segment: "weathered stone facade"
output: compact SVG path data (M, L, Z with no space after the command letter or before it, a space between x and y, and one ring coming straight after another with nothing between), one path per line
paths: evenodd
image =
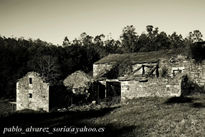
M16 84L16 103L17 105L16 109L19 110L27 109L38 110L43 110L48 112L49 110L49 84L45 82L44 82L43 78L40 77L38 73L32 72L28 72L23 78L19 79L17 83Z
M104 73L105 75L105 72L109 71L113 68L114 64L112 63L107 63L103 64L93 64L93 77L96 78L102 76Z
M165 68L167 69L168 75L168 76L174 78L172 77L176 76L177 73L185 73L189 72L190 60L186 59L186 57L185 56L177 55L179 56L172 57L168 59L162 58L160 58L159 65L159 70L160 74L162 73L162 69Z
M191 60L189 65L189 69L188 73L187 73L191 81L192 81L202 87L205 88L205 61L199 64L198 62L198 64L193 61L195 60Z
M145 82L135 81L136 80L128 81L121 81L121 101L128 100L126 99L131 99L141 97L150 97L159 96L157 97L180 96L181 94L181 80L180 78L168 79L155 78L157 77L153 78L151 78L147 81Z
M139 57L135 54L134 61L129 61L132 62L131 66L132 72L126 75L120 76L116 80L120 83L121 87L121 101L134 98L141 97L157 96L161 97L168 96L181 96L182 92L182 76L186 75L195 83L203 87L205 86L205 61L200 64L196 64L193 59L188 59L187 57L182 55L164 56L159 55L157 59L151 60L146 60L136 58ZM115 62L115 59L109 59L113 56L110 55L106 61L106 58L101 61L98 61L93 67L93 76L100 76L99 72L110 70L113 65L107 61L112 60L110 61ZM124 61L119 61L120 59L116 59L118 63ZM106 79L103 81L112 80L110 79ZM114 58L117 55L113 55ZM162 75L165 74L167 75Z
M185 59L187 58L183 56L180 56L176 57L174 62L172 62L169 60L167 60L161 59L159 67L161 72L163 67L166 67L168 71L168 76L173 78L174 77L179 73L183 73L183 74L188 76L192 82L193 82L199 85L200 86L205 86L205 62L197 63L192 59Z

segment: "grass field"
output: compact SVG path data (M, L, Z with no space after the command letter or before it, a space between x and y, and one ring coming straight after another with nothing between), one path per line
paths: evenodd
M184 137L194 137L205 136L205 95L200 95L183 98L140 98L132 100L123 105L120 106L104 108L99 110L83 111L73 111L53 113L34 113L28 112L14 113L8 116L1 117L0 120L1 135L5 127L9 127L16 126L21 127L24 129L31 126L36 127L49 127L49 133L39 133L41 134L53 136L57 135L78 136L110 136L135 137L154 136L158 137L163 136L173 137L177 136ZM87 126L87 128L91 127L96 129L103 128L104 132L95 132L73 133L62 131L64 132L53 132L53 129L57 127L64 129L68 127L75 127L79 128ZM13 136L17 134L22 136L25 134L13 132L4 134L6 136ZM26 136L35 134L32 131L32 134L26 132Z
M9 105L9 100L7 99L0 99L0 115L5 114L11 112L12 112L12 107L10 103Z

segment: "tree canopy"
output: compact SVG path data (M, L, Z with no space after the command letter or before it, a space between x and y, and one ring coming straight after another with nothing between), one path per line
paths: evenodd
M30 39L27 40L23 38L8 38L1 36L0 37L0 97L15 97L15 87L17 80L23 76L29 71L35 71L48 79L51 83L58 84L66 78L70 74L77 70L81 70L87 73L91 72L93 63L105 56L112 53L128 53L139 52L156 51L166 49L172 49L190 52L190 56L203 60L204 58L203 54L195 55L203 48L204 51L204 44L200 44L200 46L198 46L194 43L203 41L202 37L203 37L202 33L198 30L194 30L193 32L190 32L188 37L184 38L179 34L175 32L170 35L166 34L164 31L160 31L158 27L155 27L151 25L146 26L145 32L139 35L136 31L136 28L132 25L127 25L122 30L119 41L112 38L106 38L105 34L100 34L96 36L91 36L84 32L82 33L78 39L77 38L72 41L71 42L66 35L63 41L61 46L54 45L46 42L39 39L34 40Z

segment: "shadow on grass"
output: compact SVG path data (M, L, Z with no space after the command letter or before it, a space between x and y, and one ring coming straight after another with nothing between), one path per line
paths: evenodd
M47 113L37 112L28 112L14 113L8 116L0 118L0 135L1 137L5 127L10 127L14 126L15 127L17 126L23 129L23 132L26 128L33 127L40 128L44 128L48 127L49 129L49 133L45 133L41 132L40 133L32 132L30 133L26 132L26 134L21 134L22 132L18 133L16 132L4 134L6 136L34 136L38 135L45 136L75 136L73 137L80 136L98 137L105 136L115 136L117 137L122 135L120 134L128 134L133 132L130 132L136 128L135 126L129 126L125 125L123 126L119 126L111 124L108 125L104 123L96 124L91 120L89 121L90 118L102 117L117 108L116 107L114 108L105 108L100 110L82 111L60 112ZM81 132L76 133L68 131L69 129L70 128L78 128L79 130L84 128L89 129L93 129L93 128L97 130L97 132ZM54 128L65 130L61 132L54 132ZM101 132L98 131L100 128ZM84 122L82 121L85 120Z
M95 125L89 126L97 129L98 129L98 130L102 128L104 129L104 132L89 132L73 134L65 133L59 133L51 135L53 136L63 136L80 137L84 136L93 137L121 137L123 135L129 137L133 136L133 130L136 129L136 126L125 126L127 125L120 127L115 126L117 125L110 125L112 124L106 125L97 125L93 124ZM80 125L76 126L78 127L82 126Z
M166 104L173 104L178 103L178 104L183 103L187 103L191 106L189 107L200 108L205 108L205 105L204 98L200 98L186 97L171 97L173 98L169 98L165 103Z
M92 118L95 117L99 117L103 116L117 108L118 107L115 107L111 108L104 108L99 110L81 111L76 111L58 112L53 112L49 113L43 112L38 112L30 110L29 110L13 113L7 116L0 118L0 126L2 125L23 124L21 125L29 124L33 124L45 121L56 119L68 119L71 121L86 119Z
M193 102L192 107L197 108L205 108L205 104L201 103L194 103Z
M24 134L18 133L14 134L16 133L11 134L13 133L6 134L2 136L9 137L17 137L15 136L26 137L28 136L31 137L41 136L46 137L44 136L55 137L63 136L70 137L81 137L85 136L92 137L120 137L125 136L127 137L140 136L140 132L139 134L133 133L133 130L137 128L134 126L124 126L119 128L113 125L101 126L103 125L94 125L91 127L87 127L87 129L96 129L96 132L76 132L78 133L70 132L61 132L55 133L51 132L47 133L28 133ZM78 128L79 128L83 127L79 125L77 126L72 126ZM98 132L101 130L98 129L102 129L102 128L104 129L100 131L102 132Z
M169 104L180 103L192 103L194 99L195 98L187 97L171 97L173 98L169 98L165 103L165 104Z

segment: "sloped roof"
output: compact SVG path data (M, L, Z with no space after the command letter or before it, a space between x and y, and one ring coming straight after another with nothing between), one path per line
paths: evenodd
M74 89L79 88L83 88L81 87L85 88L88 87L90 83L92 80L92 78L87 74L82 71L77 71L73 73L66 78L65 79L63 82L65 86L71 88L76 88Z
M100 64L111 63L118 64L124 62L134 63L132 64L136 63L147 63L156 62L161 58L168 58L174 55L178 54L180 54L173 50L160 50L162 51L145 52L132 53L120 54L110 54L107 56L94 63L95 64Z

